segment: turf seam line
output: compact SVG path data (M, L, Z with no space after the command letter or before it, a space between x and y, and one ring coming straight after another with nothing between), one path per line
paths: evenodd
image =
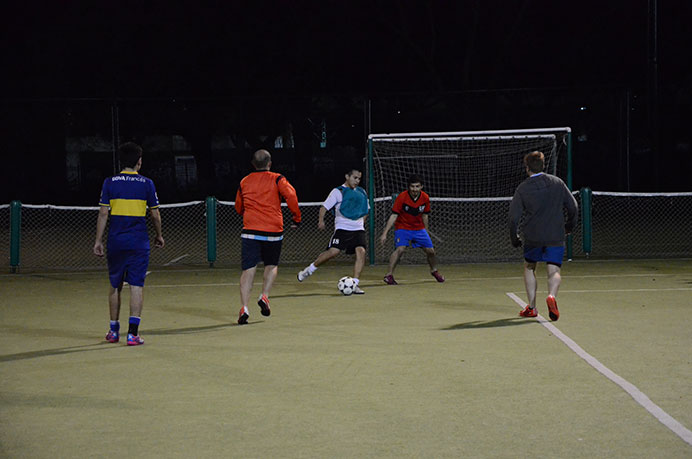
M540 315L536 319L555 336L586 362L599 372L626 391L635 401L648 411L660 422L681 438L685 442L692 446L692 432L654 403L647 395L642 392L635 386L608 368L595 358L588 353L550 322ZM505 294L521 307L528 305L514 293L508 292Z

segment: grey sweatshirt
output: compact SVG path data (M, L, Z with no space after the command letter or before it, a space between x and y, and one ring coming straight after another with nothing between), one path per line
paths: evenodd
M518 226L523 217L522 229L525 246L533 247L554 246L563 246L566 232L571 232L578 222L578 210L576 201L563 181L558 177L544 173L527 178L517 187L510 205L509 216L510 238L514 241L518 232Z

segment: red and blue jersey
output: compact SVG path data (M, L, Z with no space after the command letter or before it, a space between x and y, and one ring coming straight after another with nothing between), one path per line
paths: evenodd
M110 207L110 221L108 237L108 250L123 250L150 249L149 236L146 221L146 208L159 208L159 203L154 184L152 180L140 175L136 172L123 171L118 174L104 180L99 205Z
M413 200L407 190L398 195L392 207L392 212L398 215L395 224L395 229L418 230L425 229L422 216L430 212L430 202L429 195L422 191L416 200Z

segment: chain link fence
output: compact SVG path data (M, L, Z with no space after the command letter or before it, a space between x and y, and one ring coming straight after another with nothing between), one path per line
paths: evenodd
M656 258L692 257L692 193L614 193L593 191L592 229L593 249L592 256L620 258Z
M692 257L692 193L668 193L650 194L593 192L590 234L592 241L591 258L639 258ZM431 236L441 263L493 262L521 260L521 251L510 246L506 219L511 198L482 199L433 199L430 220ZM107 261L92 254L98 207L75 207L44 205L22 205L19 269L23 271L105 269ZM233 202L217 201L215 216L215 257L208 258L207 214L205 201L194 201L185 203L161 205L165 249L152 249L150 267L190 265L240 266L240 237L242 218L235 211ZM333 216L327 212L325 232L317 229L320 202L300 203L303 222L297 229L290 228L291 215L284 204L285 235L281 257L282 263L309 264L326 248L333 229ZM394 247L392 229L385 245L380 244L379 237L391 210L391 198L381 198L374 203L374 263L386 264ZM9 266L11 249L10 236L11 216L10 205L0 205L0 254ZM586 257L583 245L585 230L580 223L572 234L573 257ZM401 263L426 264L426 258L421 250L407 250ZM582 209L581 195L577 192L575 196ZM348 255L339 255L344 260L351 260ZM150 233L153 238L154 233L150 223Z

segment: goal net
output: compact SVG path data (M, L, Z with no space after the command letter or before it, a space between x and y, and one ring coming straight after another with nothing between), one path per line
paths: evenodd
M375 134L369 136L368 168L370 192L375 201L375 216L371 230L373 237L380 234L391 212L392 199L407 188L407 178L413 174L421 176L425 191L430 195L432 203L430 230L439 260L447 263L514 260L521 256L510 244L508 235L507 214L511 198L517 185L527 177L522 161L525 154L538 150L544 153L546 160L546 172L559 176L568 183L570 174L568 157L570 128L549 128L541 129L431 133ZM370 255L377 263L386 262L394 245L384 247L371 243ZM425 258L420 251L407 251L404 262L425 263Z

